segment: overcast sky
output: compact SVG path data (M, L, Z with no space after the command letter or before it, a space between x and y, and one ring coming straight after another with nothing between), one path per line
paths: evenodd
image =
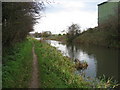
M60 31L67 30L68 26L69 26L73 23L78 24L81 28L82 31L88 28L97 26L98 11L97 8L98 10L97 4L101 3L107 0L48 0L52 2L49 4L46 3L46 8L44 12L43 13L44 18L43 16L39 21L38 19L39 24L38 22L34 27L34 31L37 32L50 31L54 34L58 34L62 32Z

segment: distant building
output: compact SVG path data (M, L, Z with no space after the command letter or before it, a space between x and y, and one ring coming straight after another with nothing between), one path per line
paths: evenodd
M106 24L112 25L111 24L111 23L116 25L116 28L120 29L119 27L120 25L119 26L120 22L120 0L108 0L108 1L98 4L98 26L101 27L105 25Z

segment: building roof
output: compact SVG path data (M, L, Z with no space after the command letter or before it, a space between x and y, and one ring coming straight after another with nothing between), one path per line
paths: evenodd
M110 0L103 2L97 5L99 6L104 4L108 2L120 2L120 0Z
M104 1L106 2L103 2L97 5L99 6L108 2L109 1Z

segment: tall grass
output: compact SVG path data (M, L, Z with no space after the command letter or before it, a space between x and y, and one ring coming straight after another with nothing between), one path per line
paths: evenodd
M5 88L24 88L28 87L29 79L31 78L31 74L32 60L32 43L29 41L27 40L21 43L19 43L12 49L14 50L10 52L12 52L11 54L9 53L8 55L8 52L5 56L4 54L3 60L4 64L2 66L2 84L3 82L2 87Z

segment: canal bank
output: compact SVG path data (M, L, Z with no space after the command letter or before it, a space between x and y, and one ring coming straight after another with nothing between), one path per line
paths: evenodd
M64 49L64 46L62 47L62 45L61 45L61 47L59 47L59 45L55 43L53 43L50 41L49 40L47 41L49 44L45 43L45 41L42 42L37 42L37 41L35 41L36 42L36 47L35 47L36 54L38 55L38 58L39 60L38 61L39 61L39 65L42 70L41 70L42 75L41 78L43 79L41 80L42 82L41 83L42 83L42 87L56 87L57 88L57 87L65 88L66 87L66 88L90 88L90 87L98 88L99 87L99 88L105 88L105 87L109 87L110 84L108 84L108 81L111 83L112 81L110 80L110 77L109 80L107 78L104 78L102 77L102 79L101 80L94 79L92 83L92 79L91 82L85 80L82 75L75 74L75 71L78 71L74 68L75 66L74 66L74 61L71 60L71 59L68 58L68 57L66 57L65 53L64 54L62 54L63 52L61 54L60 49L58 49L58 48L61 48ZM53 45L56 45L57 46L57 48L53 47ZM52 44L53 44L52 46L50 45L49 44L51 43ZM62 44L59 42L59 44ZM65 50L67 52L67 50ZM80 78L82 78L80 79ZM103 80L103 79L105 79ZM88 77L89 78L89 77ZM96 80L96 81L95 80ZM112 85L112 84L111 85ZM57 85L57 86L56 86Z

